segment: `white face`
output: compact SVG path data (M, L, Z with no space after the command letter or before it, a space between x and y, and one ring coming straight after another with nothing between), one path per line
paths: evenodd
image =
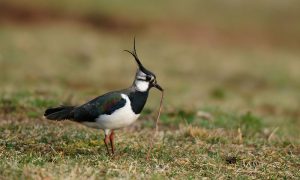
M149 86L149 82L140 80L136 80L135 83L135 87L136 87L138 91L144 92L148 90Z
M136 79L134 83L137 90L143 92L147 91L149 89L150 83L147 79L147 75L141 71L138 71L136 75Z

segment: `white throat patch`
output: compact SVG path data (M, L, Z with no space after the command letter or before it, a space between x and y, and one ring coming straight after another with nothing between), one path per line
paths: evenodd
M135 83L135 85L138 91L144 92L148 90L149 86L149 82L145 81L136 80Z

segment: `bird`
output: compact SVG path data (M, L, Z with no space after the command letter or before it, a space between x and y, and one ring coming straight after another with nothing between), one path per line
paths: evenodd
M124 50L133 56L137 65L137 69L133 83L130 87L120 90L112 91L97 97L79 106L69 106L63 105L56 107L50 107L45 110L44 117L49 120L57 120L55 121L70 120L79 123L91 128L100 129L104 131L104 139L103 139L108 155L113 155L115 152L114 140L115 130L128 126L137 120L141 113L148 99L150 89L154 87L160 91L165 91L157 82L156 77L154 73L144 67L139 58L136 51L136 45L134 37L133 49L132 51Z

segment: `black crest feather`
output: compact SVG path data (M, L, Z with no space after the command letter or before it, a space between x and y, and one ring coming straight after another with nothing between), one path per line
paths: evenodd
M145 69L139 59L136 51L136 45L135 36L134 39L134 46L133 51L125 50L123 50L131 54L135 59L138 65L141 70Z

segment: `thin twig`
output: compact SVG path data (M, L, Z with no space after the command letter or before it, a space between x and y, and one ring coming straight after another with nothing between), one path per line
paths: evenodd
M150 142L150 146L147 154L146 159L149 160L150 155L153 148L153 145L155 137L158 131L158 121L159 121L162 108L162 104L164 95L164 91L161 91L161 97L159 109L158 114L156 119L155 130L154 135L153 135L151 140Z
M278 129L278 127L276 127L270 134L267 139L268 141L269 143L270 141L277 131Z

